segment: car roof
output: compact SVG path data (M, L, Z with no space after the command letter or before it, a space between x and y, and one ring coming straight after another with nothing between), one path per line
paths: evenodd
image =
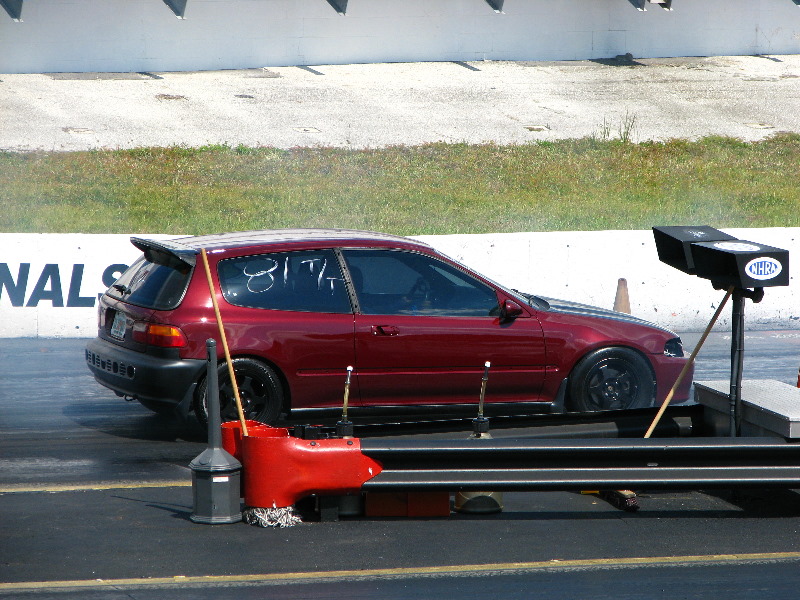
M365 242L392 245L396 244L422 246L426 248L426 244L400 236L378 232L341 229L324 229L308 228L306 229L291 229L257 230L186 237L173 239L170 241L195 250L205 249L238 248L242 247L300 242L316 242L320 241L331 242L335 245L340 245L345 242Z
M361 246L400 247L410 249L432 249L429 245L409 238L378 232L339 229L284 229L235 232L159 240L131 237L132 244L144 252L147 260L176 267L178 263L191 266L195 264L195 257L203 249L208 251L247 248L257 249L272 246L290 246L324 242L326 246L341 246L356 245Z

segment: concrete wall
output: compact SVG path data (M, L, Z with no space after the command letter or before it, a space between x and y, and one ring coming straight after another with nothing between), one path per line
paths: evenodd
M606 58L629 52L636 57L786 54L800 53L800 9L790 0L674 0L672 12L650 3L646 12L637 11L629 0L505 0L503 14L495 13L484 0L348 0L346 16L338 15L325 0L187 0L184 20L179 20L161 0L23 0L21 22L15 22L0 10L0 73L173 71L248 68L271 66L412 61L563 60Z
M602 231L594 232L555 232L473 235L419 236L421 240L507 286L531 293L613 308L619 278L626 278L632 313L678 332L702 331L724 295L708 282L683 273L659 262L651 231ZM31 234L0 234L0 337L93 337L96 333L96 297L108 287L120 270L134 261L140 254L130 243L127 235ZM790 261L790 286L768 288L761 304L746 303L746 328L751 329L800 329L800 296L796 284L799 267ZM726 230L738 238L786 249L795 257L800 250L800 229L796 228ZM724 310L717 327L730 329L730 310ZM170 236L143 236L161 238Z
M0 234L0 337L94 337L97 332L97 298L125 269L142 254L129 241L130 235L36 234ZM171 236L145 236L155 238L162 238Z
M418 237L450 256L510 287L538 295L570 300L607 308L613 307L619 279L626 279L632 314L679 332L703 331L725 293L714 289L709 281L685 274L660 262L651 231L598 231L594 232L554 232ZM747 329L800 329L800 294L795 283L800 275L800 267L791 260L800 250L800 228L763 228L759 229L728 229L724 231L740 239L790 250L790 286L765 288L765 299L757 305L747 300L745 311ZM731 313L726 308L721 315L717 327L729 330Z

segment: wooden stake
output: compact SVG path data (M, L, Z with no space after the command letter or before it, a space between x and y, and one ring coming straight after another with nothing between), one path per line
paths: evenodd
M675 393L693 364L696 357L727 302L734 290L734 287L730 287L727 291L725 296L702 335L696 347L691 354L689 359L682 370L663 402L657 414L644 436L644 438L649 438L652 434L672 399Z
M224 328L216 297L216 294L205 249L201 249L201 255L207 280L213 307L224 352L229 374L233 388L236 406L242 430L243 437L248 435L246 422L243 411L237 383Z

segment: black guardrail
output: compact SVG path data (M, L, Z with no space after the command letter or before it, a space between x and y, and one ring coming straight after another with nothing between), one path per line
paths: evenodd
M363 491L420 490L491 490L502 491L612 489L693 489L741 487L800 487L800 444L789 443L779 438L690 438L665 440L651 439L528 440L522 439L481 439L417 441L361 439L361 453L382 463L383 471L363 485Z
M643 438L657 411L655 408L582 414L576 413L553 415L517 415L495 416L490 419L492 436L499 437L534 438L539 439L576 438ZM440 437L468 436L473 430L473 418L418 419L409 414L405 419L394 421L369 421L353 419L354 436L361 438L421 436ZM673 438L703 435L703 407L698 405L668 407L652 437ZM311 426L289 421L279 424L292 428L295 436L307 439L321 439L335 436L336 429L333 425Z

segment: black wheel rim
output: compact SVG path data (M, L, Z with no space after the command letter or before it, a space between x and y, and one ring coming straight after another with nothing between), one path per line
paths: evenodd
M596 364L589 372L586 379L587 384L586 388L589 404L592 410L615 410L628 408L635 404L641 388L641 382L636 370L628 361L617 359L607 359Z
M269 402L269 394L267 386L261 379L246 372L236 372L236 379L243 412L246 419L256 419L262 415ZM228 377L220 385L220 413L223 421L237 420L239 416L236 406L233 387Z

